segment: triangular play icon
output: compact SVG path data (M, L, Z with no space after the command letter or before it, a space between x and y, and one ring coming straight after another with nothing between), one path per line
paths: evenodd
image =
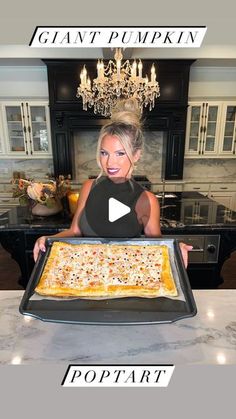
M116 199L114 198L109 198L108 217L109 221L112 222L113 222L124 216L130 212L132 210L128 206L122 203Z

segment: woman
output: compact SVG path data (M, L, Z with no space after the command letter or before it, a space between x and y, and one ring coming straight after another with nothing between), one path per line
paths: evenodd
M99 136L97 148L97 163L101 170L98 179L85 181L80 191L77 209L70 228L53 236L54 237L88 236L99 237L139 237L143 231L145 237L161 237L160 222L160 210L159 203L154 194L144 189L131 177L135 164L140 159L143 146L143 138L140 119L140 112L135 98L118 102L111 117L111 121L102 128ZM109 222L107 208L110 195L130 208L130 213L113 223ZM42 236L36 242L34 248L34 261L38 256L39 250L46 251L45 244L46 237ZM181 249L185 265L187 267L187 254L192 247L181 243Z

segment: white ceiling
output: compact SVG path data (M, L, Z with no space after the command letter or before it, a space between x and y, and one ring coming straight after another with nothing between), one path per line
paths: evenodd
M16 3L6 2L1 6L0 23L0 65L19 64L38 65L41 58L97 58L106 57L109 52L96 48L43 49L33 48L28 46L36 26L93 26L166 26L207 26L207 32L201 48L136 48L127 52L130 58L134 57L164 59L197 59L195 65L211 65L236 67L236 0L225 0L219 3L212 0L179 0L175 2L166 2L162 4L156 0L150 0L145 3L139 3L135 0L121 0L113 2L109 0L100 0L96 3L90 2L82 3L77 0L68 0L64 2L41 0L37 2L22 0Z

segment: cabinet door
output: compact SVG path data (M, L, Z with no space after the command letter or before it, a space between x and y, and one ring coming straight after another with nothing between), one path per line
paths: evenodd
M187 121L186 140L186 147L185 154L191 157L197 156L198 158L201 151L201 141L203 133L203 109L206 104L198 103L191 103L188 109Z
M43 155L51 153L50 131L49 127L49 123L48 106L39 104L30 103L26 102L25 106L29 136L30 150L30 154L35 156L36 155Z
M219 104L206 103L205 109L204 120L203 133L204 133L202 141L202 148L201 153L208 156L212 155L216 155L217 149L217 141L219 137L220 133L220 126L221 108Z
M181 217L185 225L192 224L199 224L203 223L203 224L207 223L211 221L212 213L212 204L208 202L202 201L201 200L195 201L190 200L189 202L185 202L181 207L182 217Z
M0 105L0 157L4 155L5 154L4 137L3 125L2 114L2 109Z
M185 156L195 158L205 157L209 158L211 156L216 157L217 153L218 137L219 139L220 131L221 105L222 104L213 102L205 102L201 103L194 103L190 104L188 111L187 123L186 138L186 143Z
M221 139L219 152L221 156L228 157L226 156L231 157L236 156L236 103L231 103L233 104L224 104L223 108L222 121L222 137Z
M5 130L7 142L7 152L11 154L20 154L25 156L25 154L29 154L27 138L26 120L25 119L23 104L13 104L9 105L4 105L4 112Z

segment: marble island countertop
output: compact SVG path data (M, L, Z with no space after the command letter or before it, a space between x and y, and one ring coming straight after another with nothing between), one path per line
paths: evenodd
M123 364L156 364L161 363L172 364L236 364L236 290L193 290L198 312L196 316L168 324L125 326L101 326L49 323L19 314L19 305L24 291L0 291L0 323L1 345L0 364L63 364L67 363L90 364Z

